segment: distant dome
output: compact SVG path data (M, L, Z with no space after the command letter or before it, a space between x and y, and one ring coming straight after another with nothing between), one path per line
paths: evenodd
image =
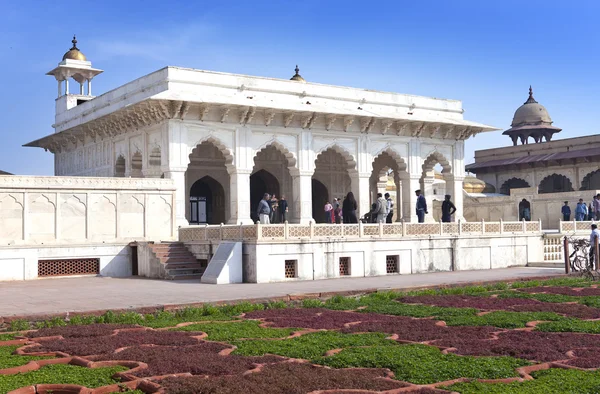
M290 80L295 81L302 82L306 82L304 78L299 74L299 68L297 64L295 70L295 75L291 78L290 79Z
M551 124L552 121L545 107L537 102L533 97L532 90L530 86L529 96L528 100L521 106L515 112L511 126L514 127L525 125L530 125Z
M466 176L463 182L463 190L469 193L495 193L495 187L475 177L471 176Z
M87 61L87 60L84 54L76 47L77 41L75 36L73 36L72 44L73 44L72 48L64 54L62 60L66 60L68 59L70 60Z

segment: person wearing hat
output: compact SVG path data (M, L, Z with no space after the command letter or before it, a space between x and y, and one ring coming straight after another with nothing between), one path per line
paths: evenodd
M571 210L568 204L568 201L565 201L563 206L561 210L563 217L563 221L570 221L571 214Z
M424 223L425 214L428 214L427 207L426 199L425 198L422 194L420 189L415 191L416 197L417 195L416 209L416 213L418 218L418 222L420 223Z
M451 222L451 216L456 212L456 208L454 204L450 201L451 197L450 195L445 195L445 199L443 203L442 204L442 222L446 222L447 223Z

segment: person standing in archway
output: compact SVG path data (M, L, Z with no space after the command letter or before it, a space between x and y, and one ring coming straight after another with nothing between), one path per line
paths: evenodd
M393 223L393 210L394 204L392 199L391 198L389 193L385 193L385 195L384 196L387 202L387 207L388 213L386 219L386 223Z
M265 193L263 197L260 201L258 205L257 211L257 215L261 224L270 224L270 215L271 211L270 206L268 201L270 197L268 193Z
M333 216L332 215L333 211L333 207L331 203L328 201L327 201L324 207L325 221L325 223L331 224Z
M565 201L563 206L561 210L562 216L563 214L563 221L570 221L571 214L571 210L568 204L568 201Z
M587 206L583 200L584 199L579 199L579 203L578 201L575 211L576 219L576 221L584 221L586 218L588 214L588 210Z
M448 223L451 222L451 216L456 212L456 208L455 206L451 201L451 196L449 195L445 195L445 199L443 203L442 204L442 222Z
M358 221L356 213L357 207L357 203L352 192L349 192L343 202L342 209L342 215L344 223L352 223L356 224Z
M285 197L285 195L282 195L280 199L278 204L279 210L279 218L281 223L285 223L287 221L288 207L288 203Z
M417 197L416 208L416 212L418 219L418 223L424 223L425 214L428 214L426 200L422 193L420 189L415 191L415 193Z
M386 199L384 199L382 194L381 193L377 193L377 203L376 212L373 213L376 214L376 222L379 223L385 223L388 213L388 203Z
M275 194L274 193L269 201L270 211L270 223L276 223L278 218L277 217L276 212L278 212L278 201Z

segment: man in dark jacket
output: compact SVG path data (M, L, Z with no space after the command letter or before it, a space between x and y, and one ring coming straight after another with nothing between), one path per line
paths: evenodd
M288 203L286 199L285 200L285 195L282 195L279 201L279 213L280 223L285 223L287 220L288 207Z
M426 198L422 195L421 190L416 190L415 192L417 197L416 208L416 213L418 217L418 222L420 223L424 223L425 214L428 214L427 207Z
M565 201L563 206L561 210L562 216L563 214L563 221L570 221L571 214L571 210L568 204L568 201Z
M445 195L445 199L443 203L442 204L442 222L447 222L447 223L451 222L451 216L456 212L456 208L454 204L450 201L451 196L449 195Z

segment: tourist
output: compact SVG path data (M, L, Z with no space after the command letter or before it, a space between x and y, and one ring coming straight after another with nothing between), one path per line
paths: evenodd
M285 195L282 195L278 203L279 211L279 219L281 223L285 223L287 221L288 207L288 203L285 197Z
M278 201L275 195L276 194L273 194L270 200L270 210L271 208L270 217L270 222L273 223L277 223L277 217L276 212L278 212Z
M586 218L588 214L588 210L587 206L583 201L583 199L579 199L579 201L577 204L575 212L577 222L578 221L584 221Z
M265 193L263 197L260 201L258 205L257 211L257 215L261 224L270 224L270 217L271 209L269 203L270 197L268 193Z
M568 201L564 201L564 204L561 210L563 217L563 221L570 221L571 214L571 210L568 204Z
M591 227L590 242L589 259L589 263L591 267L594 267L595 248L596 242L596 241L600 241L600 229L599 231L596 224L592 224ZM599 267L595 267L596 269Z
M595 216L594 215L594 211L592 203L590 203L588 207L588 214L586 219L589 221L590 221L594 220Z
M519 210L520 216L519 220L522 221L530 221L531 219L531 207L530 202L529 202L525 199L523 199L519 205Z
M442 222L446 222L447 223L451 222L451 216L456 212L456 208L454 204L450 201L451 197L450 195L445 195L445 199L443 203L442 204L442 219L441 217Z
M387 200L383 197L382 193L378 193L377 196L377 203L376 222L379 223L385 223L388 213L388 204Z
M594 197L593 204L595 215L595 220L600 220L600 194L598 194Z
M336 203L334 206L334 213L335 223L337 224L341 224L342 222L342 205L340 200L342 200L340 198L336 198Z
M418 223L424 223L425 214L428 214L427 207L426 199L425 198L422 194L421 190L416 190L415 193L417 197L416 208L416 212L418 219Z
M332 222L332 214L333 208L332 204L328 201L327 201L324 207L325 218L325 222L329 224L333 223Z
M358 223L358 219L356 215L357 203L352 192L349 192L343 202L342 207L342 216L345 223Z
M377 218L378 206L377 202L375 202L371 205L371 209L367 215L365 215L365 219L367 223L377 223Z
M389 193L385 193L385 195L384 196L387 202L387 206L388 212L386 219L386 223L392 223L393 221L393 209L394 205Z

